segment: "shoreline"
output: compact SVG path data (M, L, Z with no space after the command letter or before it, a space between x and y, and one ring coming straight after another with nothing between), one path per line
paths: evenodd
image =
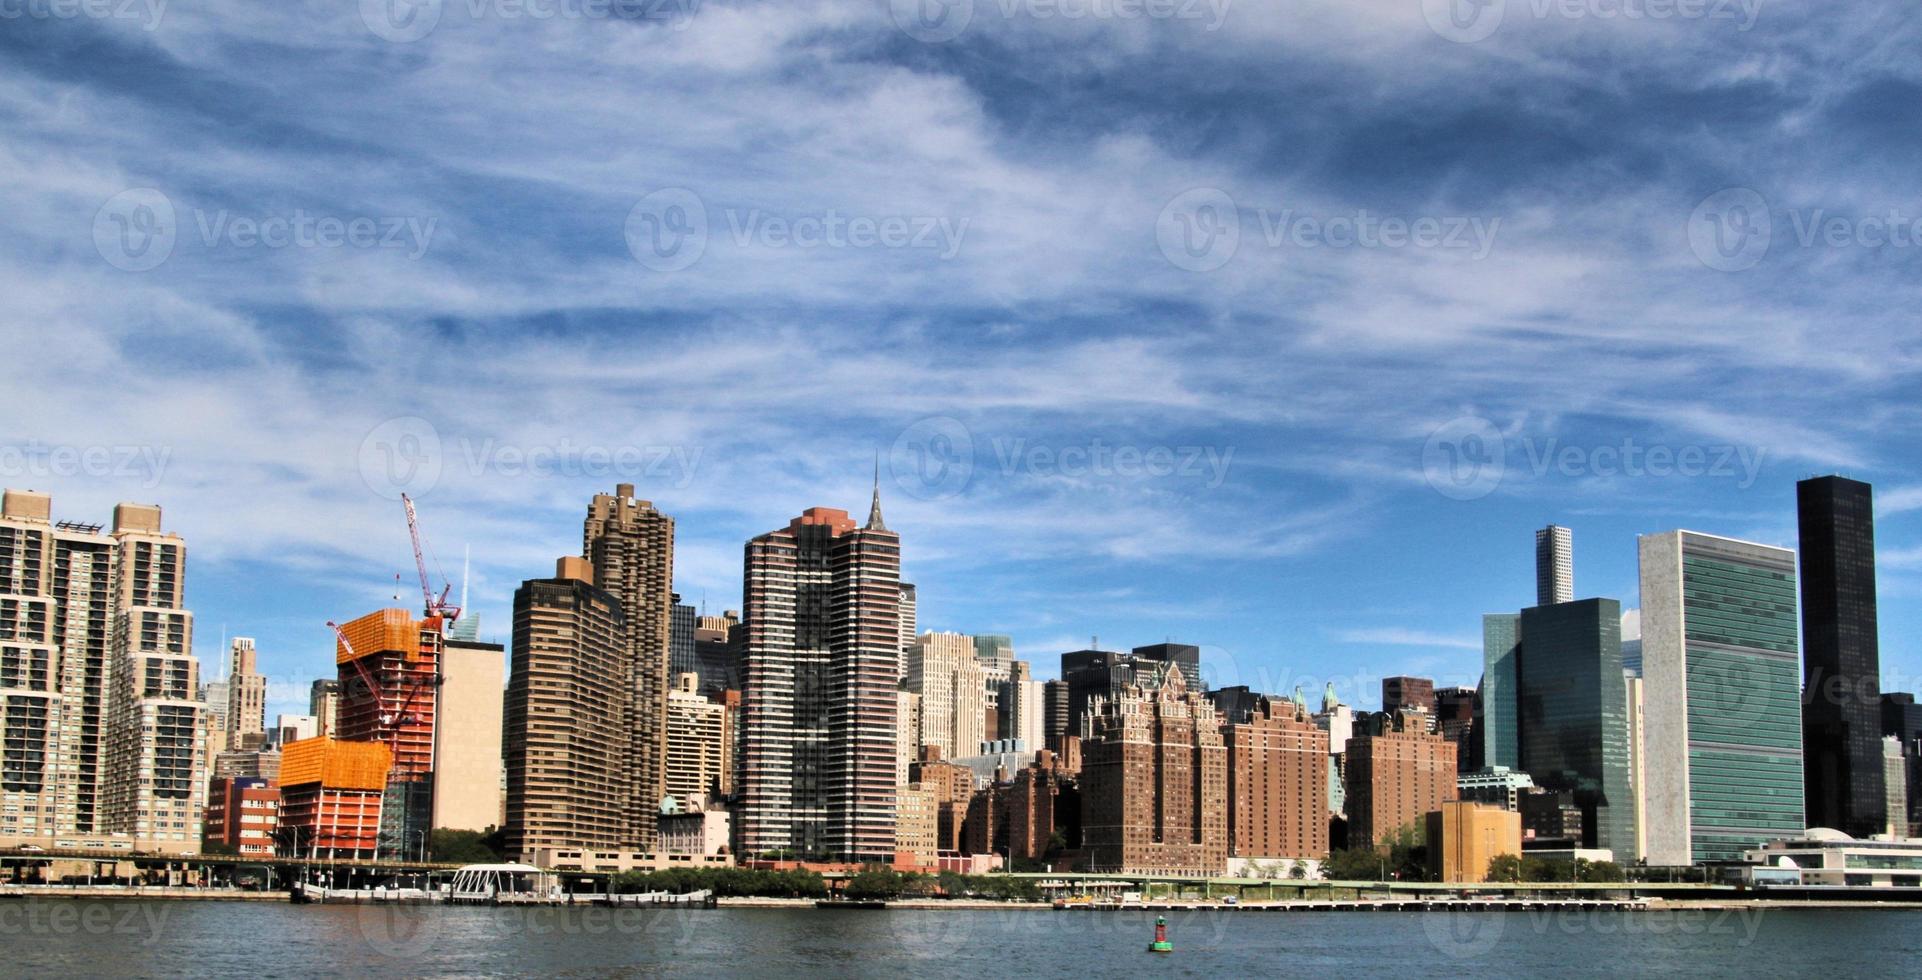
M1922 911L1922 902L1913 901L1704 897L1685 899L1642 898L1631 902L1601 901L1453 902L1381 901L1213 902L1194 900L1165 900L1096 908L1079 904L1057 910L1050 902L1010 902L980 899L907 898L887 901L885 910L851 909L846 911L909 911L1124 912L1221 911L1284 914L1295 913L1314 914L1368 912L1499 912L1559 914L1605 911L1655 913L1687 911L1790 910L1832 911L1837 910ZM126 902L185 901L295 904L286 892L154 887L0 885L0 901L85 900ZM734 896L716 898L716 909L815 909L818 899ZM501 907L597 909L613 907L594 904Z

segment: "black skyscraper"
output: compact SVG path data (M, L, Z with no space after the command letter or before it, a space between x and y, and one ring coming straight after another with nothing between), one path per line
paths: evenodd
M1886 825L1881 733L1872 496L1869 484L1831 475L1797 483L1804 654L1803 685L1803 727L1807 825L1833 828L1860 838L1884 831Z

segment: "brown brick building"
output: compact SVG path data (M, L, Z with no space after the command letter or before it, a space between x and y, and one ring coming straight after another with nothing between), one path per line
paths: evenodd
M913 779L921 788L933 793L937 824L937 849L942 852L961 853L963 844L963 827L974 790L974 773L966 766L939 760L939 750L926 750L922 761L913 770Z
M1301 704L1262 697L1242 719L1232 719L1223 729L1227 755L1229 853L1234 857L1320 859L1329 852L1328 794L1329 734L1318 727Z
M1103 872L1205 875L1225 873L1227 854L1227 755L1216 710L1200 693L1190 691L1180 669L1166 665L1140 675L1114 698L1092 700L1086 720L1081 773L1084 861L1087 871Z
M1391 715L1384 713L1357 719L1357 734L1348 740L1343 771L1350 847L1371 847L1401 827L1420 827L1426 814L1457 798L1456 747L1439 735L1426 732L1427 714L1422 712L1401 712Z
M1037 753L1035 762L1017 772L1006 790L1008 855L1010 859L1037 860L1047 855L1054 833L1060 825L1057 821L1057 807L1060 800L1064 776L1055 753L1044 750Z

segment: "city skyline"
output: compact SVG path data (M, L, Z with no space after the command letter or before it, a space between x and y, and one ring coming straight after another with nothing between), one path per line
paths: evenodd
M259 638L284 711L299 704L284 678L324 675L327 617L388 601L409 554L386 473L404 473L448 571L473 548L471 602L492 639L504 639L515 587L568 551L578 499L625 481L680 521L678 591L716 613L740 593L738 543L805 505L852 507L865 498L876 453L928 627L1013 635L1024 650L1073 650L1097 633L1125 647L1173 636L1276 674L1467 674L1484 610L1520 609L1529 599L1527 553L1496 546L1554 521L1576 531L1579 595L1634 599L1636 536L1684 526L1789 547L1794 481L1839 471L1877 486L1885 672L1922 677L1922 479L1909 456L1918 414L1915 247L1830 244L1831 218L1852 232L1914 214L1912 65L1891 56L1917 29L1874 10L1767 9L1756 21L1580 22L1514 16L1473 45L1438 35L1413 1L1313 10L1234 3L1221 20L1085 22L985 12L952 41L917 39L872 0L764 5L708 0L667 25L445 14L427 38L383 36L354 4L267 10L171 5L159 22L18 19L0 40L0 85L50 95L0 106L17 151L0 203L14 217L0 262L9 336L36 344L0 366L17 425L0 442L0 483L52 492L66 514L97 515L119 500L157 500L196 546L197 654L211 667L222 631ZM1344 244L1327 225L1366 218L1459 227L1477 248ZM899 220L937 247L796 245L795 228L831 219ZM1725 262L1698 226L1734 199L1771 219L1767 253ZM405 247L269 243L249 228L361 220ZM1232 256L1178 235L1225 198L1240 219ZM659 262L646 239L673 208L705 246ZM172 237L135 256L118 236L170 211ZM634 126L636 92L653 94L645 126Z

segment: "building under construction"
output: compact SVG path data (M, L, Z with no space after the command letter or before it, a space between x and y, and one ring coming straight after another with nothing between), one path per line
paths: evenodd
M285 744L282 751L279 822L281 845L287 855L323 859L375 859L381 856L384 806L394 756L386 743L343 741L324 736Z
M432 823L432 784L435 767L435 735L443 645L443 617L416 618L404 609L390 607L338 626L337 665L341 694L335 735L344 742L378 743L391 752L381 816L380 852L385 856L404 856L421 852Z

